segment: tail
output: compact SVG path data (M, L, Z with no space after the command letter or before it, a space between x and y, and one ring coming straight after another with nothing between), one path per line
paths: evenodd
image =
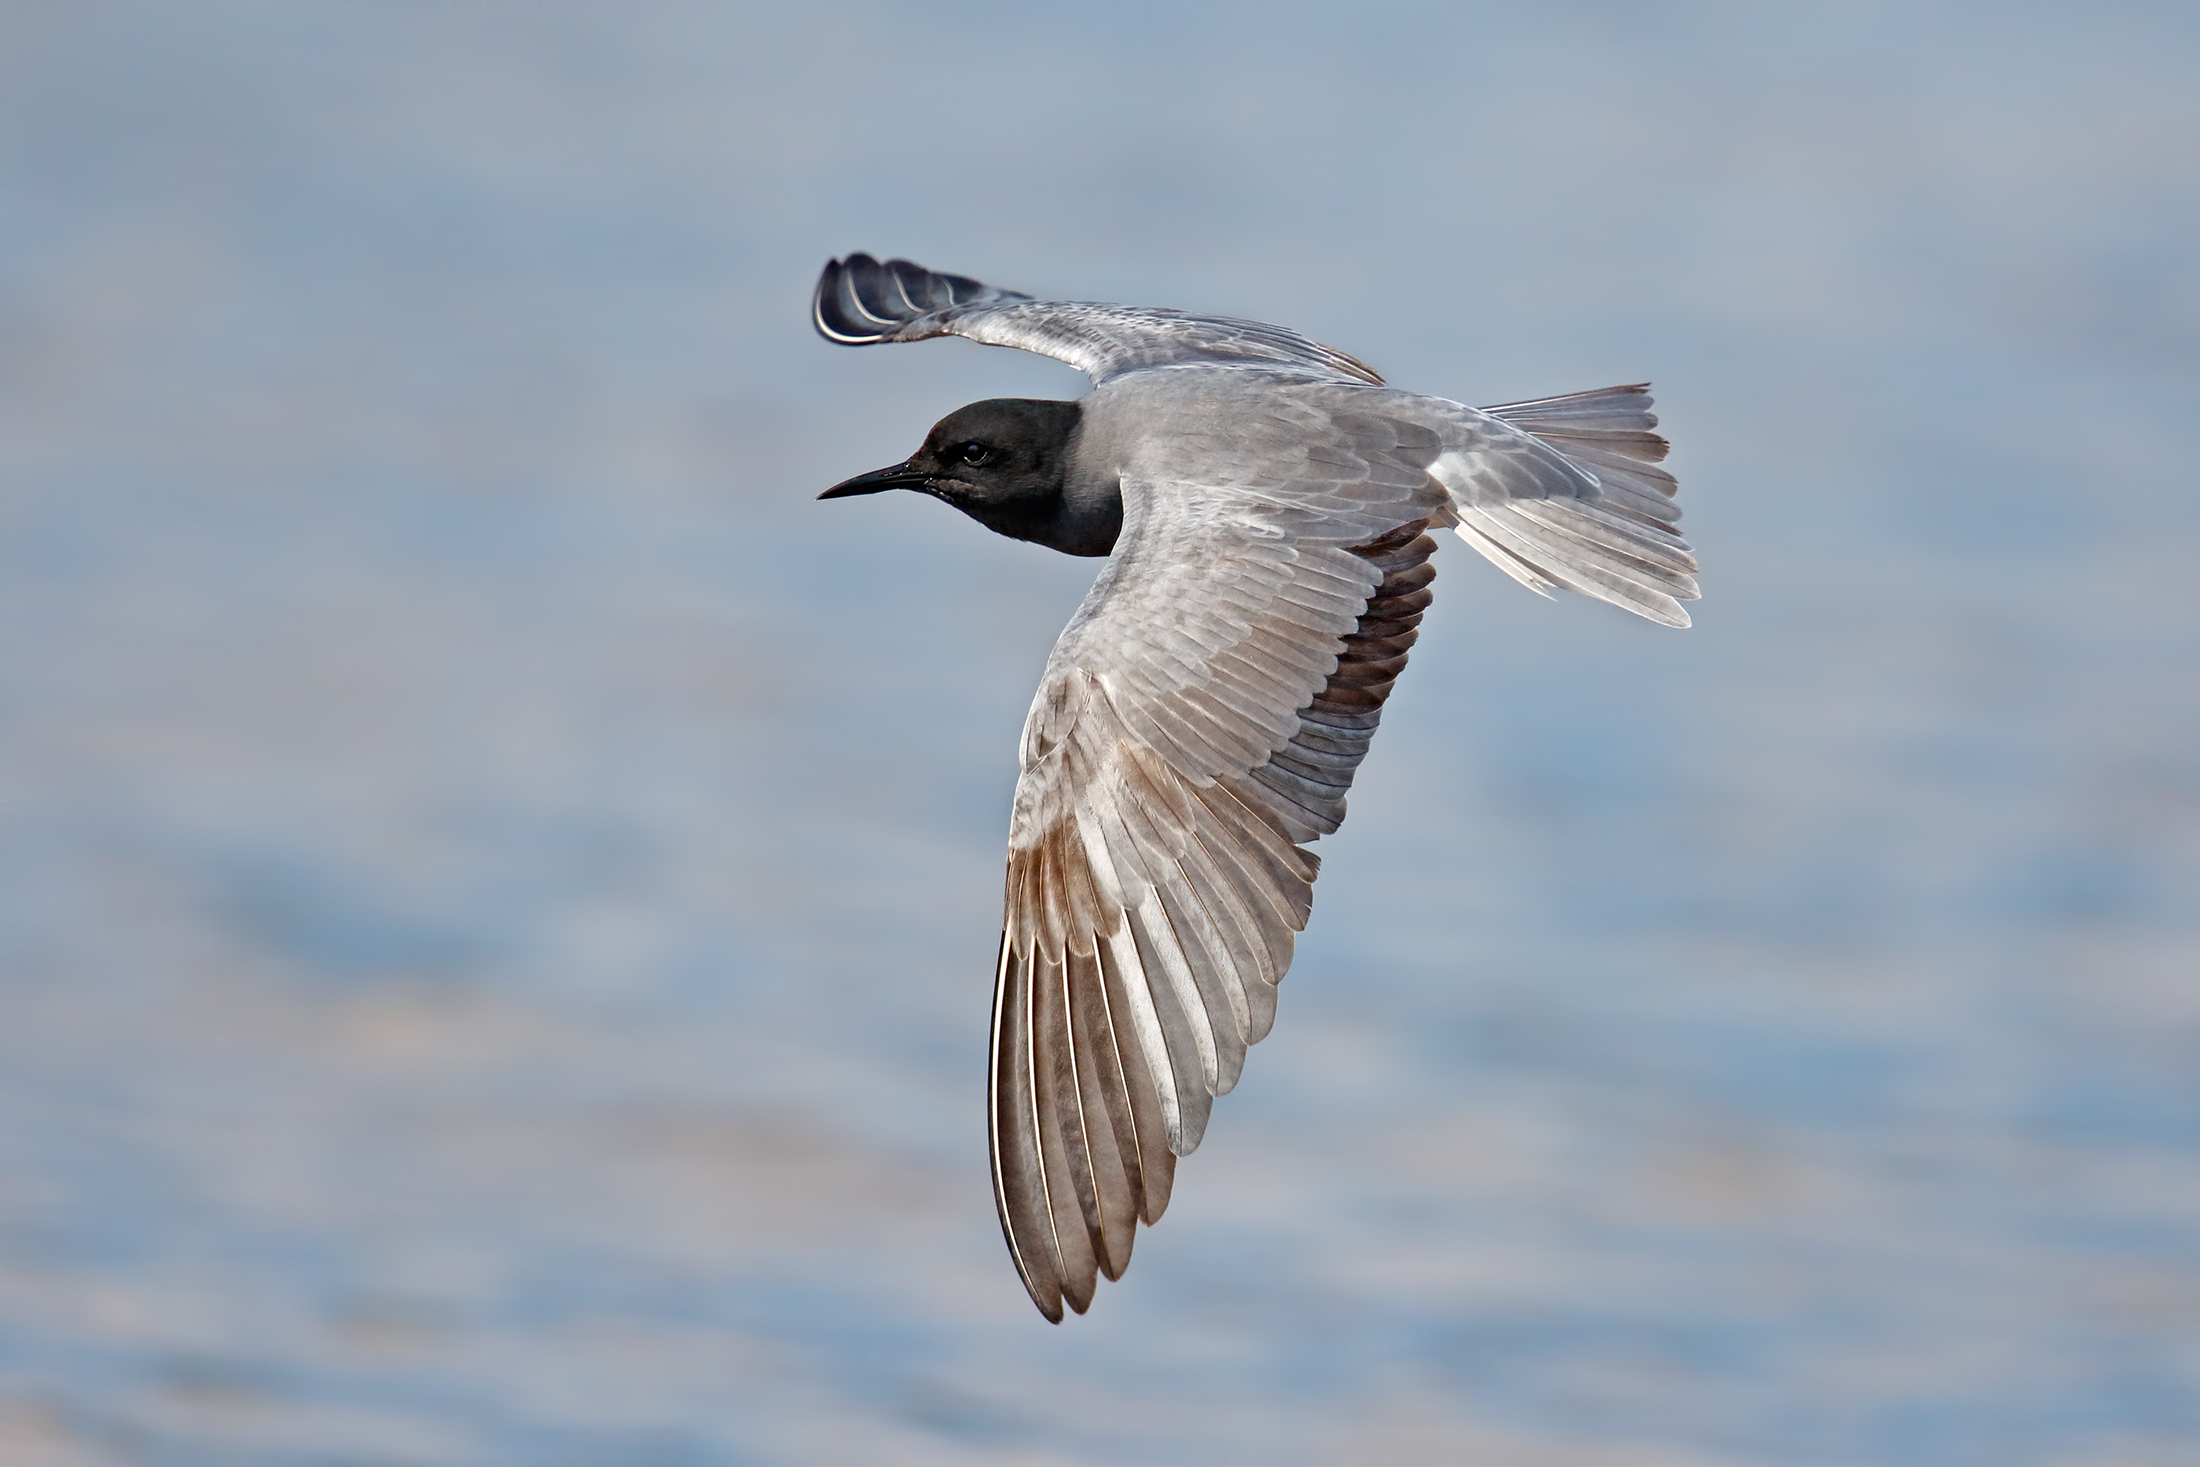
M1584 592L1670 627L1687 627L1691 619L1678 602L1699 597L1691 548L1672 528L1680 518L1674 476L1657 466L1669 450L1666 440L1651 430L1657 425L1647 384L1633 384L1481 409L1485 413L1525 432L1582 473L1580 490L1563 488L1548 474L1525 475L1514 492L1491 494L1487 483L1469 498L1454 492L1460 535L1514 579L1543 595L1553 586Z
M968 277L932 271L901 258L882 263L867 254L853 253L844 260L830 260L822 272L813 297L813 321L822 336L844 345L874 344L894 339L901 328L923 317L956 306L989 301L1030 299L1021 293L991 287Z
M1673 501L1678 485L1672 474L1657 466L1670 451L1667 440L1653 431L1657 424L1648 383L1626 385L1481 409L1529 432L1596 476L1605 492L1604 501L1629 516L1651 524L1670 525L1682 516Z

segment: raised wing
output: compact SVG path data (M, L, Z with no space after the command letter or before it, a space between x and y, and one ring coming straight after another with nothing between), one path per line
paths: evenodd
M1025 730L1012 825L992 1045L991 1131L997 1198L1007 1239L1033 1301L1050 1320L1089 1306L1098 1273L1117 1278L1129 1259L1136 1222L1157 1220L1168 1200L1176 1158L1197 1147L1214 1097L1235 1085L1248 1047L1266 1034L1319 863L1302 845L1338 827L1349 787L1429 600L1429 519L1444 515L1443 492L1428 475L1442 442L1428 427L1382 413L1384 394L1301 383L1269 394L1236 439L1226 460L1196 434L1172 437L1124 478L1125 524L1114 555L1054 649Z
M1070 363L1099 383L1145 367L1238 364L1291 369L1308 376L1380 384L1380 377L1355 359L1279 326L1231 318L1196 316L1169 309L1128 307L1097 303L1041 301L964 277L931 271L906 260L879 261L860 253L826 264L813 297L813 322L825 338L849 346L957 335L988 344L1025 349Z

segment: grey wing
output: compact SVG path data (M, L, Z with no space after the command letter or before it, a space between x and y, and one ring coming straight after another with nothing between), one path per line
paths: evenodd
M1428 603L1433 541L1422 532L1444 503L1427 470L1442 445L1425 426L1375 413L1326 413L1326 438L1267 480L1237 464L1228 489L1165 476L1126 478L1124 531L1109 563L1052 654L1026 728L1012 823L992 1041L991 1130L997 1199L1007 1240L1033 1301L1051 1320L1089 1305L1099 1275L1117 1278L1128 1261L1137 1221L1155 1222L1168 1201L1176 1158L1198 1146L1213 1097L1233 1088L1249 1046L1267 1034L1319 863L1303 845L1339 826L1348 789ZM1324 410L1302 401L1284 409L1301 418Z
M1284 328L1247 320L1192 315L1170 309L1043 301L898 259L882 262L860 253L826 264L813 297L813 323L825 338L847 346L907 341L950 335L1049 355L1079 368L1099 383L1141 368L1193 364L1232 364L1291 369L1308 376L1367 383L1382 380L1359 361Z

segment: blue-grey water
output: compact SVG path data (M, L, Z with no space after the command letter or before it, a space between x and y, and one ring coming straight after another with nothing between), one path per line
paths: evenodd
M1474 1463L1492 1467L2177 1467L2200 1460L2200 97L2200 12L2150 4L961 5L84 3L0 7L0 1461L18 1467L742 1467L746 1464ZM849 353L814 338L803 308L824 257L863 248L1047 294L1195 307L1295 324L1415 389L1482 403L1654 378L1709 592L1690 633L1530 596L1451 544L1437 604L1339 837L1280 1014L1124 1281L1058 1331L1032 1313L998 1240L983 1160L983 1051L1014 740L1042 658L1093 568L990 536L915 495L816 505L818 488L904 456L935 417L975 396L1076 394L1068 368L960 342Z

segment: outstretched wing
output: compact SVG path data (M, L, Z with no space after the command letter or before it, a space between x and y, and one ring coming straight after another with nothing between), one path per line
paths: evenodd
M1444 513L1443 489L1428 474L1442 442L1428 427L1384 413L1387 394L1302 382L1263 392L1259 412L1216 416L1213 433L1231 436L1226 457L1200 435L1171 436L1124 476L1125 525L1113 556L1054 650L1026 726L1012 824L992 1044L991 1132L997 1196L1006 1237L1034 1303L1051 1319L1089 1306L1097 1275L1120 1276L1137 1221L1155 1222L1167 1203L1176 1159L1198 1145L1213 1098L1235 1085L1249 1045L1266 1035L1319 862L1303 845L1339 826L1347 791L1429 599L1429 520Z
M910 341L950 334L1054 357L1085 371L1097 384L1141 368L1191 364L1236 364L1291 368L1304 375L1379 384L1380 377L1355 359L1279 326L1230 318L1198 316L1168 309L1128 307L1096 303L1042 301L897 259L882 263L860 252L826 264L813 297L813 320L820 334L845 346Z

